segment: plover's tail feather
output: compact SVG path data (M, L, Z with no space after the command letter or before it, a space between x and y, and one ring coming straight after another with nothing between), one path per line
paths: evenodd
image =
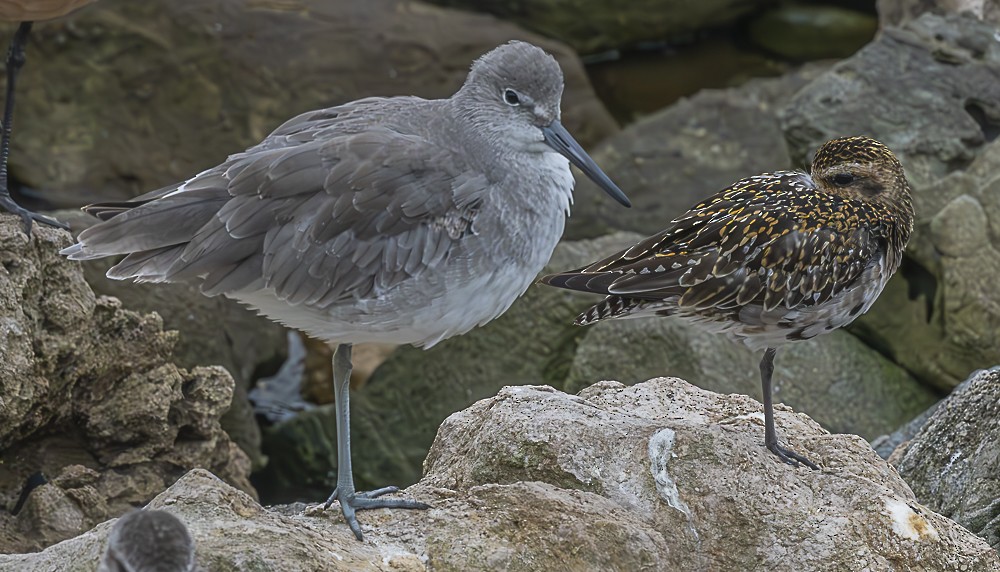
M642 304L642 300L612 295L591 307L577 317L574 323L577 325L585 326L601 320L624 317L630 314Z

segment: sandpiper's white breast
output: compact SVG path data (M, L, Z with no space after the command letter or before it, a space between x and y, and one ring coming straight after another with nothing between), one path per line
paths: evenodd
M573 177L566 159L554 152L514 157L525 163L510 171L515 174L491 188L472 226L473 234L456 241L449 254L439 265L415 276L372 298L348 301L320 311L305 304L294 306L277 298L272 290L266 289L230 294L234 298L249 305L269 317L318 338L337 343L379 342L430 346L446 338L464 333L499 316L530 286L549 259L564 230L566 217L572 202Z

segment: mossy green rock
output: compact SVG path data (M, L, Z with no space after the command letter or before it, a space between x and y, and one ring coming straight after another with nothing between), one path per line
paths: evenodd
M431 0L437 3L475 11L487 12L567 43L583 54L618 48L631 48L643 42L663 41L678 37L685 37L702 30L722 27L753 11L757 6L767 4L767 0L703 0L696 2L685 0L638 0L627 2L608 2L601 0L520 0L516 2L505 0Z
M278 2L249 2L242 0L101 0L62 21L36 24L20 81L11 162L12 176L60 206L77 206L100 199L128 198L193 175L254 144L295 114L370 96L414 95L429 98L448 97L463 83L473 59L513 38L529 41L552 53L565 72L566 88L562 105L564 123L585 146L617 131L617 125L594 94L579 58L567 46L488 16L442 8L411 0L290 0Z
M749 36L753 42L771 52L791 60L802 61L829 58L841 58L849 56L869 42L875 34L878 25L877 18L873 15L828 5L814 5L786 4L768 11L752 20L749 25Z
M809 341L788 344L777 352L773 382L775 400L807 414L830 431L857 434L869 439L891 431L923 411L937 400L935 393L917 381L904 370L876 352L847 332L836 331ZM758 365L762 354L677 319L611 320L595 324L578 346L565 390L574 393L598 380L614 379L630 384L668 373L688 380L699 387L721 393L740 393L761 399Z

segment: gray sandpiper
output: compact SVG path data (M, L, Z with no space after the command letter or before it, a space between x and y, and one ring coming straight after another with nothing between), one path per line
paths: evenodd
M819 468L807 458L778 444L773 417L771 378L776 347L789 341L808 339L847 325L868 310L898 267L914 224L910 188L900 163L885 145L866 136L830 140L816 152L810 174L795 172L768 173L741 180L695 206L671 222L667 229L625 250L581 269L542 277L541 282L556 287L608 295L576 320L580 326L606 319L649 316L678 316L764 352L760 365L765 423L765 446L785 462Z
M371 508L428 508L421 502L377 497L398 489L388 487L365 493L355 492L350 460L348 387L353 342L407 343L427 347L486 323L503 313L530 285L549 258L562 233L572 199L571 162L623 205L631 206L623 192L607 177L559 122L563 75L555 59L533 45L513 40L476 60L463 86L450 99L426 100L414 97L370 98L300 115L283 124L259 144L190 179L125 202L90 205L84 209L105 221L80 233L78 243L62 251L74 261L123 254L129 255L107 272L110 278L157 282L196 282L207 296L223 294L257 310L263 315L336 345L333 361L338 453L337 486L326 505L338 499L345 518L359 540L363 537L354 511Z

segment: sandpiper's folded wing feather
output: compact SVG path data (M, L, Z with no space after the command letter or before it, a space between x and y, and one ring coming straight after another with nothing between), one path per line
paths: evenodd
M729 309L756 304L766 311L783 305L789 308L822 303L859 278L876 250L885 248L877 225L853 227L838 222L839 217L866 216L862 204L837 204L839 197L818 197L809 179L798 173L778 173L743 180L698 205L674 221L668 229L614 255L579 270L545 277L541 281L555 286L598 293L632 301L676 299L679 307L694 310L708 308ZM598 317L614 317L610 307ZM614 301L625 312L629 307Z
M134 205L94 206L98 213L114 213L109 220L84 231L67 253L77 260L131 252L125 260L109 272L109 277L156 281L196 281L208 295L249 288L270 287L287 302L326 305L347 296L371 297L445 258L455 242L470 233L480 203L489 184L484 175L462 163L460 156L415 134L407 134L385 125L358 123L353 113L363 101L339 108L307 113L282 125L264 142L177 186L144 195Z

